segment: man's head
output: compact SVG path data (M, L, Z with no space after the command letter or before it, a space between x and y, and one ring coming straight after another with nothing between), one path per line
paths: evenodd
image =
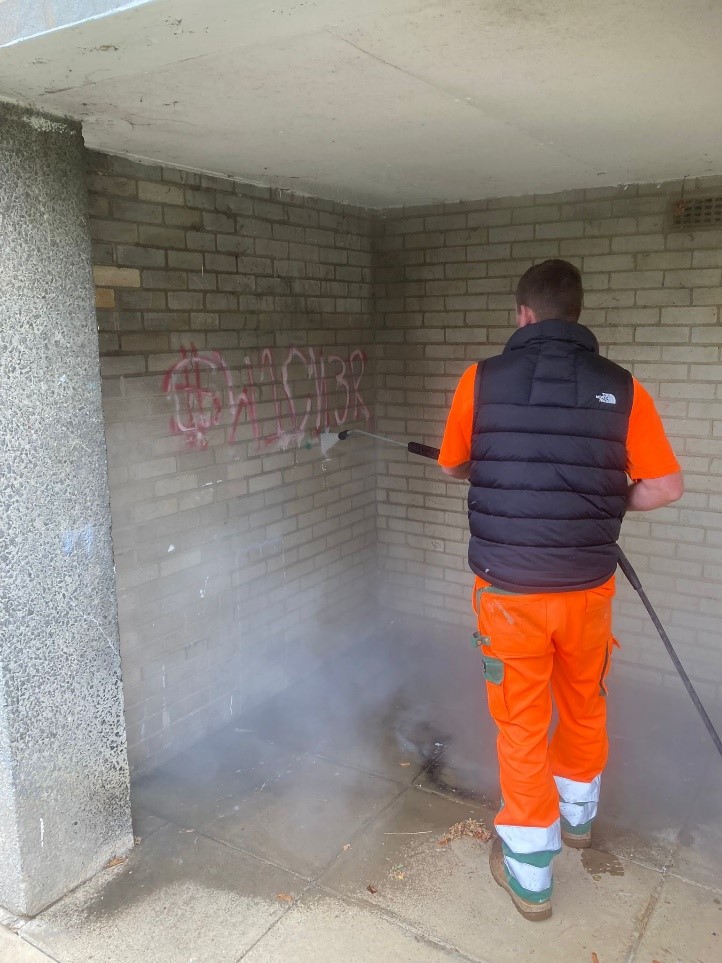
M580 273L574 265L562 259L549 259L535 265L525 272L518 283L516 291L517 324L520 328L538 321L553 319L577 322L581 313L583 298L583 287Z

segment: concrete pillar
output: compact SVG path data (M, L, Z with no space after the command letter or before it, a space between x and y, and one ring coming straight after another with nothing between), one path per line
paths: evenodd
M98 870L109 858L127 850L132 844L106 461L82 141L79 125L0 103L0 904L15 913L33 915Z

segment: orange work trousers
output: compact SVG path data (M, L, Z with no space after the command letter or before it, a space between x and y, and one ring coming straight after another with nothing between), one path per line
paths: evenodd
M551 827L560 820L560 786L570 786L573 801L575 788L596 785L609 755L606 728L606 679L615 642L611 627L611 605L615 588L614 577L601 587L587 590L527 595L504 593L478 578L474 590L474 607L478 617L477 641L484 660L489 709L499 731L497 744L503 805L496 819L496 827ZM552 719L552 694L557 708L558 724L550 741L549 730ZM572 825L582 822L571 814L584 808L568 810Z

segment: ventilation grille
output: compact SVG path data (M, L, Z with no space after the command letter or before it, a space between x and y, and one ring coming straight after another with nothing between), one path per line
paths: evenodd
M683 198L674 202L672 206L672 223L674 227L681 229L687 228L714 227L722 226L722 195L714 195L714 196Z

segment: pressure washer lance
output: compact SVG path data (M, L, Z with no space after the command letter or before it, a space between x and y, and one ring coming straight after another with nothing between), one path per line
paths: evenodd
M722 740L704 707L676 652L633 567L621 548L617 546L619 566L632 587L637 592L655 627L686 689L720 756L722 757ZM351 435L364 435L385 443L405 448L411 453L420 455L437 461L440 453L440 449L414 442L403 442L383 436L354 429L341 431L338 435L321 435L321 446L324 457L329 449L339 440L345 440ZM324 438L332 439L324 445Z
M411 453L437 461L440 449L415 442L404 442L384 436L356 429L347 429L337 434L329 433L321 433L320 440L322 453L325 458L329 450L339 441L345 440L351 435L365 436L390 445L404 448Z

